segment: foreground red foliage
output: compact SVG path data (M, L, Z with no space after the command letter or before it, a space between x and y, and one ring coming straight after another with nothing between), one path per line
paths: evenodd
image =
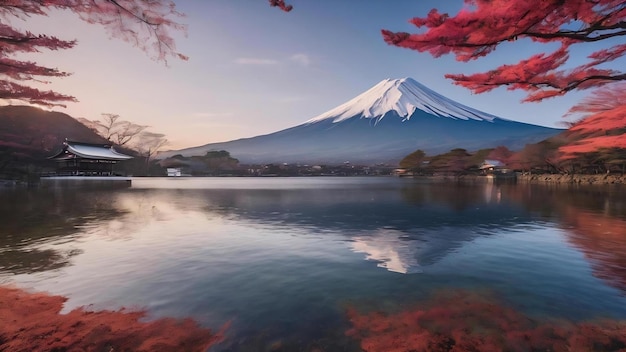
M618 148L619 149L626 149L626 137L623 135L616 135L614 136L596 136L582 139L573 144L560 147L559 151L563 153L560 160L565 160L578 157L578 156L604 149Z
M570 109L569 114L581 113L586 117L570 129L574 131L587 132L606 130L622 129L626 128L626 82L621 82L595 91L591 96L584 99L581 102Z
M509 43L527 39L540 43L554 43L560 46L552 52L536 54L513 64L502 65L486 72L467 75L463 74L451 74L445 75L457 84L470 89L475 93L487 92L501 86L507 86L509 90L520 89L529 92L525 101L539 101L546 98L563 95L570 91L597 87L613 82L626 80L626 73L620 70L608 68L604 64L618 59L626 55L626 44L610 39L626 35L626 11L623 0L598 0L594 1L580 0L532 0L520 1L498 0L464 0L465 6L454 16L434 9L425 17L414 18L409 22L426 30L416 33L382 31L384 40L391 45L429 53L435 57L453 53L458 61L464 62L480 58ZM568 65L572 45L594 43L596 51L588 55L587 61L577 66Z
M598 90L571 109L569 114L582 113L584 118L573 125L568 132L568 136L571 141L559 149L561 160L574 159L585 154L608 149L626 149L626 139L623 134L626 130L626 82L622 82Z
M171 32L186 32L186 26L176 21L183 16L176 10L174 1L164 0L104 0L100 1L84 0L50 0L42 1L20 0L0 1L0 100L17 100L45 106L66 106L59 102L76 102L74 97L52 91L46 91L27 85L31 82L50 83L44 79L51 77L66 77L70 73L17 58L15 54L28 53L37 53L44 50L63 50L72 48L78 43L74 40L63 40L50 35L33 33L11 25L17 19L25 20L34 16L46 16L58 10L73 12L82 20L88 23L102 25L112 37L119 38L130 43L153 56L154 59L165 62L171 57L186 60L186 56L176 51L175 42Z
M512 309L499 304L492 297L463 291L440 293L418 308L391 314L377 312L362 314L351 308L347 314L353 327L346 333L360 340L362 349L367 352L423 352L512 351L626 351L626 323L615 321L591 322L573 324L568 322L540 323Z
M145 312L119 311L106 311L90 312L83 309L76 309L66 314L59 314L66 298L42 293L29 293L16 288L0 287L0 351L173 351L205 351L213 344L221 339L220 334L213 334L190 319L179 320L168 318L147 322L138 321L145 316Z
M284 2L284 0L269 0L270 6L275 7L277 7L286 12L290 12L293 8L292 5L289 5Z

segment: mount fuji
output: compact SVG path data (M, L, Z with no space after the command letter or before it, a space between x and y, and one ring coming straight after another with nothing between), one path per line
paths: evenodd
M430 89L411 78L386 79L346 103L296 126L270 134L160 153L157 158L162 159L178 154L185 156L204 155L207 151L225 150L245 164L286 163L318 163L334 164L348 161L361 164L396 163L408 154L420 148L430 155L445 152L455 148L463 148L470 151L503 145L511 149L521 149L525 144L537 142L557 134L563 130L512 121L477 110L454 101Z

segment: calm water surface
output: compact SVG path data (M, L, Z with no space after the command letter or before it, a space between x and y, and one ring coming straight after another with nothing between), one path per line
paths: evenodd
M482 184L478 185L430 184L413 179L384 178L228 178L134 179L132 188L117 190L58 189L0 190L0 282L68 297L65 310L89 304L95 309L146 308L150 317L193 317L205 326L217 329L231 321L226 340L215 351L258 351L278 344L302 350L317 344L332 350L359 350L357 343L345 335L347 306L368 310L399 310L440 291L461 289L489 293L533 318L548 317L575 321L600 318L626 320L626 191L622 188L585 188Z

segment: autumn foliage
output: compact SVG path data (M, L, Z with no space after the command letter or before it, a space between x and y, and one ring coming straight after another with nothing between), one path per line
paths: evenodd
M346 334L360 340L362 351L371 352L456 352L479 351L483 352L496 351L622 351L626 349L626 323L619 321L608 321L573 323L565 321L541 322L533 319L501 303L491 295L461 291L441 291L415 308L393 313L372 312L363 314L354 309L348 310L348 317L353 327Z
M456 148L446 153L437 155L430 158L428 169L434 172L447 173L459 175L465 172L471 166L470 160L472 155L464 149Z
M165 61L171 57L185 60L187 57L177 52L171 31L185 31L185 26L176 21L183 15L176 11L174 2L167 0L146 1L140 0L49 0L45 1L18 0L0 2L0 99L13 99L45 106L64 105L60 102L68 102L77 101L74 97L49 90L47 91L32 87L24 82L48 83L46 79L52 77L65 77L70 73L16 58L19 53L35 53L45 50L60 50L72 48L76 45L76 41L63 39L19 29L10 23L28 19L33 16L47 16L51 10L64 10L73 12L81 19L89 23L104 26L112 37L122 39L147 52L156 60Z
M567 136L573 141L559 148L561 160L578 159L582 155L609 149L626 149L626 106L626 83L620 83L612 86L597 90L593 95L575 106L570 110L570 114L583 113L584 118L570 128Z
M521 89L529 92L526 101L537 101L550 97L562 95L570 91L591 88L626 79L626 73L616 69L607 68L603 65L626 55L626 43L609 40L626 35L626 7L623 0L600 0L596 1L578 0L538 0L520 1L498 0L465 0L465 7L454 16L433 9L426 17L413 18L410 22L419 28L426 28L424 32L416 33L382 31L384 39L389 44L422 52L427 52L437 57L447 54L454 54L457 60L466 62L486 56L507 43L526 39L540 43L558 43L559 47L552 52L533 55L514 64L506 64L486 72L467 75L463 74L449 74L445 76L476 93L486 92L501 86L507 86L509 90ZM588 55L586 63L566 69L571 50L576 44L594 43L606 40L605 47Z
M398 163L401 168L409 169L413 171L419 172L420 169L423 168L423 164L426 155L424 151L419 149L406 156Z
M286 12L288 12L292 10L293 9L292 5L290 5L286 4L284 0L269 0L270 6L275 7L277 7Z
M194 321L190 319L179 320L167 318L146 322L139 321L146 317L144 312L123 310L117 311L89 311L82 309L76 309L66 314L60 314L65 298L41 293L31 293L15 288L0 287L0 351L7 351L173 351L194 351L203 352L221 339L220 334L213 334L210 330L201 327Z

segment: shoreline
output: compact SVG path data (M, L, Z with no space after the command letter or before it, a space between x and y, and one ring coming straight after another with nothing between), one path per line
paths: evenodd
M492 182L513 183L546 184L601 185L619 185L626 184L626 175L604 174L529 174L517 172L514 177L509 176L505 177L491 177L483 175L461 175L457 176L449 175L433 175L399 176L399 177L425 180L435 182L488 183ZM0 189L5 188L37 187L47 182L28 183L22 180L0 179ZM369 175L349 176L327 175L305 176L272 176L275 177L395 177L390 175ZM241 177L262 178L273 177L271 176L200 176L198 178L205 177ZM196 178L193 175L188 177L171 177L172 179L185 178ZM130 180L132 177L124 177L125 180ZM156 178L165 176L153 176ZM151 178L149 175L144 178Z
M426 181L437 183L463 183L467 184L480 183L510 183L550 185L622 185L626 184L626 175L616 175L598 174L594 175L582 174L523 174L518 172L514 177L510 176L504 177L490 177L483 175L465 175L455 176L443 175L403 176L407 178L420 179Z
M517 174L517 182L523 183L546 184L569 184L592 185L604 185L619 184L621 185L626 184L626 175L598 174L593 175L581 174Z

